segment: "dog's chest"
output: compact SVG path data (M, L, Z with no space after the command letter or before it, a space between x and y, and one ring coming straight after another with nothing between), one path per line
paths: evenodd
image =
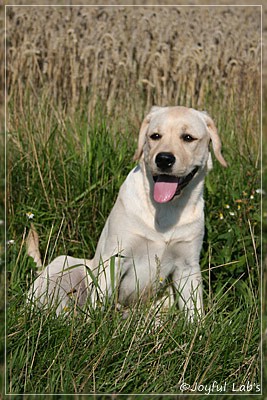
M171 210L167 212L164 210L155 213L154 226L155 231L158 233L160 240L166 244L170 243L174 243L184 241L189 241L197 234L203 230L204 224L204 214L203 207L202 206L189 209L185 209L180 212L176 210Z

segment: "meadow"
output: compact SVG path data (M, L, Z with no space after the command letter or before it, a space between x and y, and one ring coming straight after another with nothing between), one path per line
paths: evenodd
M7 136L7 210L8 218L7 279L8 285L6 353L6 393L15 395L44 394L48 397L58 393L63 397L94 394L110 395L125 394L131 399L136 394L181 394L234 394L257 394L261 389L261 254L260 177L261 155L260 130L261 125L260 90L260 7L39 7L11 7L7 7L7 87L8 91ZM45 264L61 253L88 258L93 256L99 236L123 180L134 165L132 160L142 119L152 105L175 105L189 106L208 111L215 121L223 144L223 154L230 166L226 169L221 168L214 160L214 170L207 176L205 188L205 217L206 229L201 259L204 287L205 318L201 324L188 325L182 314L173 308L162 317L162 323L158 326L152 306L135 304L126 320L111 304L105 310L97 309L90 312L74 312L69 316L56 317L53 309L45 312L28 307L25 294L36 273L36 266L26 253L25 242L30 223L27 213L34 214L33 221L39 234L41 254Z

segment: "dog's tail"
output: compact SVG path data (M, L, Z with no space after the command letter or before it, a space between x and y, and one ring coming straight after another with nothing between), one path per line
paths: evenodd
M41 272L42 268L42 263L41 256L39 248L39 237L33 223L31 223L29 232L26 240L26 244L27 254L31 257L32 257L37 266L38 273L39 272Z

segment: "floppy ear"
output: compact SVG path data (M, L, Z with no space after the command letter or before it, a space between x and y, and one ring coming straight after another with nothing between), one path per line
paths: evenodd
M139 130L138 146L133 159L135 161L139 160L141 157L143 152L143 148L145 144L147 130L152 117L153 113L157 112L163 109L165 107L153 106L150 111L149 113L144 119L141 125L140 132Z
M133 158L134 161L136 161L140 159L143 152L143 148L145 144L146 135L147 129L149 125L151 117L151 116L149 113L144 119L141 125L141 127L139 133L138 142L138 146Z
M213 120L211 118L206 112L202 112L202 115L206 124L208 131L209 131L212 143L213 150L216 157L219 162L225 167L227 167L227 164L221 153L221 141L217 132L217 129L215 125Z

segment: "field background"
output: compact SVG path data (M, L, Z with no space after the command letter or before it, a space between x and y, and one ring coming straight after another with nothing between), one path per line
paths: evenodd
M260 383L261 375L259 358L260 328L260 182L261 149L260 142L261 115L260 100L260 28L261 16L259 7L118 7L7 7L7 87L8 91L7 136L8 143L7 178L8 251L7 278L9 286L7 340L7 393L179 393L181 382L208 384L215 381L238 386L247 382ZM92 257L101 230L123 180L133 166L132 159L142 118L153 104L160 105L183 105L207 110L216 122L229 168L224 171L216 164L206 183L206 232L201 261L205 288L205 306L207 314L203 327L187 328L182 316L172 311L165 318L162 328L155 328L151 309L144 312L138 305L126 321L111 309L104 313L97 311L89 323L87 315L73 315L71 323L63 318L55 320L52 313L42 314L26 307L24 294L35 273L35 266L26 256L24 243L29 223L25 214L32 211L40 239L41 253L46 262L63 253Z

